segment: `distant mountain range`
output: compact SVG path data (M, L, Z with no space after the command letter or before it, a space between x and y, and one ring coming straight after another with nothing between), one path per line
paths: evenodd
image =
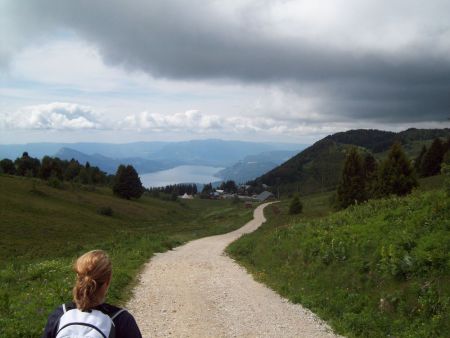
M287 161L254 180L252 184L280 185L283 190L290 191L294 190L304 194L336 188L339 181L344 163L349 149L356 146L363 152L371 152L378 159L385 157L391 145L397 141L401 143L407 155L412 159L418 155L423 145L429 145L435 137L446 138L450 137L450 129L409 129L398 133L378 130L352 130L331 135L315 143Z
M160 161L148 160L137 157L135 158L130 158L114 159L98 154L89 155L70 148L61 148L54 156L61 158L59 159L68 160L75 159L81 163L89 162L91 165L98 166L102 170L110 174L114 174L120 164L130 164L139 172L144 173L157 171L171 168L176 163L171 163Z
M228 167L250 155L255 155L266 152L281 151L291 151L295 153L304 148L305 145L284 143L264 143L237 141L229 141L214 139L207 140L196 140L180 142L139 142L123 144L99 143L38 143L22 144L0 145L0 159L5 158L16 159L26 150L31 156L41 158L46 155L58 157L69 160L73 158L82 163L89 162L93 165L97 166L108 173L114 173L119 164L132 164L139 173L147 173L172 168L183 164Z
M297 151L283 151L275 151L265 152L255 155L248 156L233 165L222 170L214 175L224 180L232 180L238 183L244 183L250 180L254 179L271 170L282 163L286 161L299 152Z

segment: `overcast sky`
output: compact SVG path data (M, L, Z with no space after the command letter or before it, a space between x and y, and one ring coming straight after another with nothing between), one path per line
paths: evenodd
M210 0L171 1L167 0L113 0L41 1L0 0L0 143L18 143L44 141L70 141L128 142L142 140L177 140L213 138L309 143L331 133L356 128L372 128L400 130L412 127L449 127L450 109L450 0L421 1L310 0Z

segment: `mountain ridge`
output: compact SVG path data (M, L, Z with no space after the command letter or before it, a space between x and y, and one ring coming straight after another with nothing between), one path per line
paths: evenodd
M402 143L408 156L413 159L417 155L423 145L430 143L435 137L446 138L450 137L450 128L436 129L421 129L411 128L397 133L373 129L359 129L328 135L280 165L249 183L253 185L266 184L270 186L282 186L282 190L299 192L305 194L333 189L337 186L346 156L349 149L356 146L362 152L370 152L381 159L395 141Z

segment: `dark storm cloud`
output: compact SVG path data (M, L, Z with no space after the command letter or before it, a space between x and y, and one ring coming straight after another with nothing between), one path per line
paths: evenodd
M32 36L42 36L60 29L72 30L98 47L106 63L134 70L142 70L154 76L175 79L227 79L253 83L292 83L294 87L311 87L322 98L320 112L330 117L371 119L387 122L445 120L450 114L450 54L450 25L442 19L432 26L433 19L417 22L419 33L403 50L374 41L378 48L372 48L366 44L358 44L359 25L364 27L364 17L352 27L329 33L329 39L313 39L304 34L294 34L298 26L293 25L291 34L276 34L279 26L265 26L270 20L264 20L274 5L283 4L283 1L248 1L232 10L220 10L220 2L188 1L146 1L142 0L120 1L58 1L43 0L29 2L11 1L6 6L11 26L12 46L0 55L4 62ZM443 1L436 1L444 8L432 8L431 12L447 16L450 23L450 6ZM382 3L376 7L373 15L391 15L395 8L388 9ZM422 13L412 14L413 18L430 15L430 10L411 5ZM395 25L395 12L393 21L379 16L380 25ZM379 36L379 40L389 40L387 36ZM398 12L399 19L408 13ZM346 35L357 38L345 40ZM350 11L353 2L348 2Z

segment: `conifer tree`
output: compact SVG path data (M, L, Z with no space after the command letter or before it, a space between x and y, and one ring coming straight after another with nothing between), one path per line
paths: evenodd
M382 164L379 172L377 188L378 194L381 197L393 194L401 196L408 194L412 191L412 189L418 185L414 172L409 160L404 153L400 143L395 143L391 148L387 158Z
M436 138L425 155L422 162L422 176L426 177L438 174L439 173L445 150L444 146L442 142L439 138Z
M16 172L16 170L13 161L5 158L0 161L0 164L1 172L8 174L14 175Z
M364 158L363 167L363 173L366 197L368 199L373 197L375 188L377 173L378 165L376 160L372 154L368 153Z
M203 186L202 193L207 194L208 194L213 191L212 185L213 184L209 183L207 184L206 184Z
M38 174L40 167L40 160L36 158L33 158L29 156L28 152L23 152L22 157L15 160L16 173L20 176L25 176L36 177Z
M427 152L427 147L424 145L422 148L420 153L414 162L414 167L416 171L420 176L422 172L422 167L424 159L424 157Z
M298 195L294 196L290 204L289 210L289 214L298 214L302 212L303 206L298 196L296 196Z
M355 148L352 148L349 153L345 162L341 180L337 190L337 199L340 208L345 208L352 204L364 201L366 200L366 196L365 187L363 166L361 157Z
M113 192L120 197L128 199L133 198L139 198L143 193L144 189L137 173L133 166L129 165L128 166L120 165L117 170L114 184L113 188Z

